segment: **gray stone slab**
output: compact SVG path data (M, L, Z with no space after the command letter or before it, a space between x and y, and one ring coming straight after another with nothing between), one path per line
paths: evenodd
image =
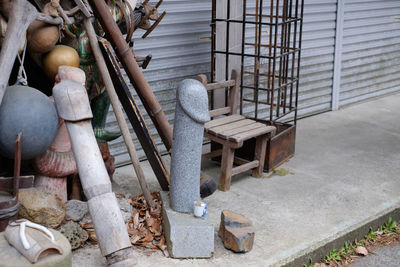
M213 256L214 250L214 228L210 222L207 215L202 218L197 218L192 214L186 214L177 212L171 209L169 199L168 192L161 192L161 196L163 203L163 229L170 255L174 258L209 258Z

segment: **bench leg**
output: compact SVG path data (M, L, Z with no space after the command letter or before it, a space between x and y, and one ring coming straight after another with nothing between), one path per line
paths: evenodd
M224 191L228 191L230 188L232 174L232 170L234 157L234 149L224 144L222 154L221 168L219 180L219 187L218 185L219 190Z
M254 168L252 171L252 176L255 177L261 177L263 170L265 160L266 150L267 139L267 135L261 135L263 136L258 136L256 139L255 151L254 160L258 160L260 162L259 163L258 167Z

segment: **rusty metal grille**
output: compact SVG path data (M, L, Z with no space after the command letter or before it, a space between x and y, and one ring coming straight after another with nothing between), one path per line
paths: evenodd
M212 0L212 39L211 80L216 81L216 64L225 64L225 79L229 79L232 58L240 59L241 77L241 88L240 113L254 119L268 120L272 123L284 120L293 120L296 125L299 79L304 0L246 0L240 1L228 0L222 1ZM232 27L236 27L236 35L241 35L241 49L233 48L231 43ZM231 15L231 9L240 2L243 12L241 17ZM220 5L227 5L222 7L226 12L216 12ZM221 36L221 31L217 32L217 27L224 28L223 32L225 36ZM221 39L226 43L221 45Z

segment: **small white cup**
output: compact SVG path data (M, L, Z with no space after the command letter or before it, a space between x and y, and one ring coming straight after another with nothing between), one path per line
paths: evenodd
M195 201L194 204L194 216L200 218L205 216L206 215L207 205L205 202L199 201Z

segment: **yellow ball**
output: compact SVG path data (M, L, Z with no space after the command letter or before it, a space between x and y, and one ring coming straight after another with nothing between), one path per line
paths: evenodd
M46 74L50 79L54 81L56 76L58 72L58 67L63 65L75 67L79 67L80 63L79 55L76 50L68 46L62 45L56 45L49 53L44 56L43 61L43 67Z

